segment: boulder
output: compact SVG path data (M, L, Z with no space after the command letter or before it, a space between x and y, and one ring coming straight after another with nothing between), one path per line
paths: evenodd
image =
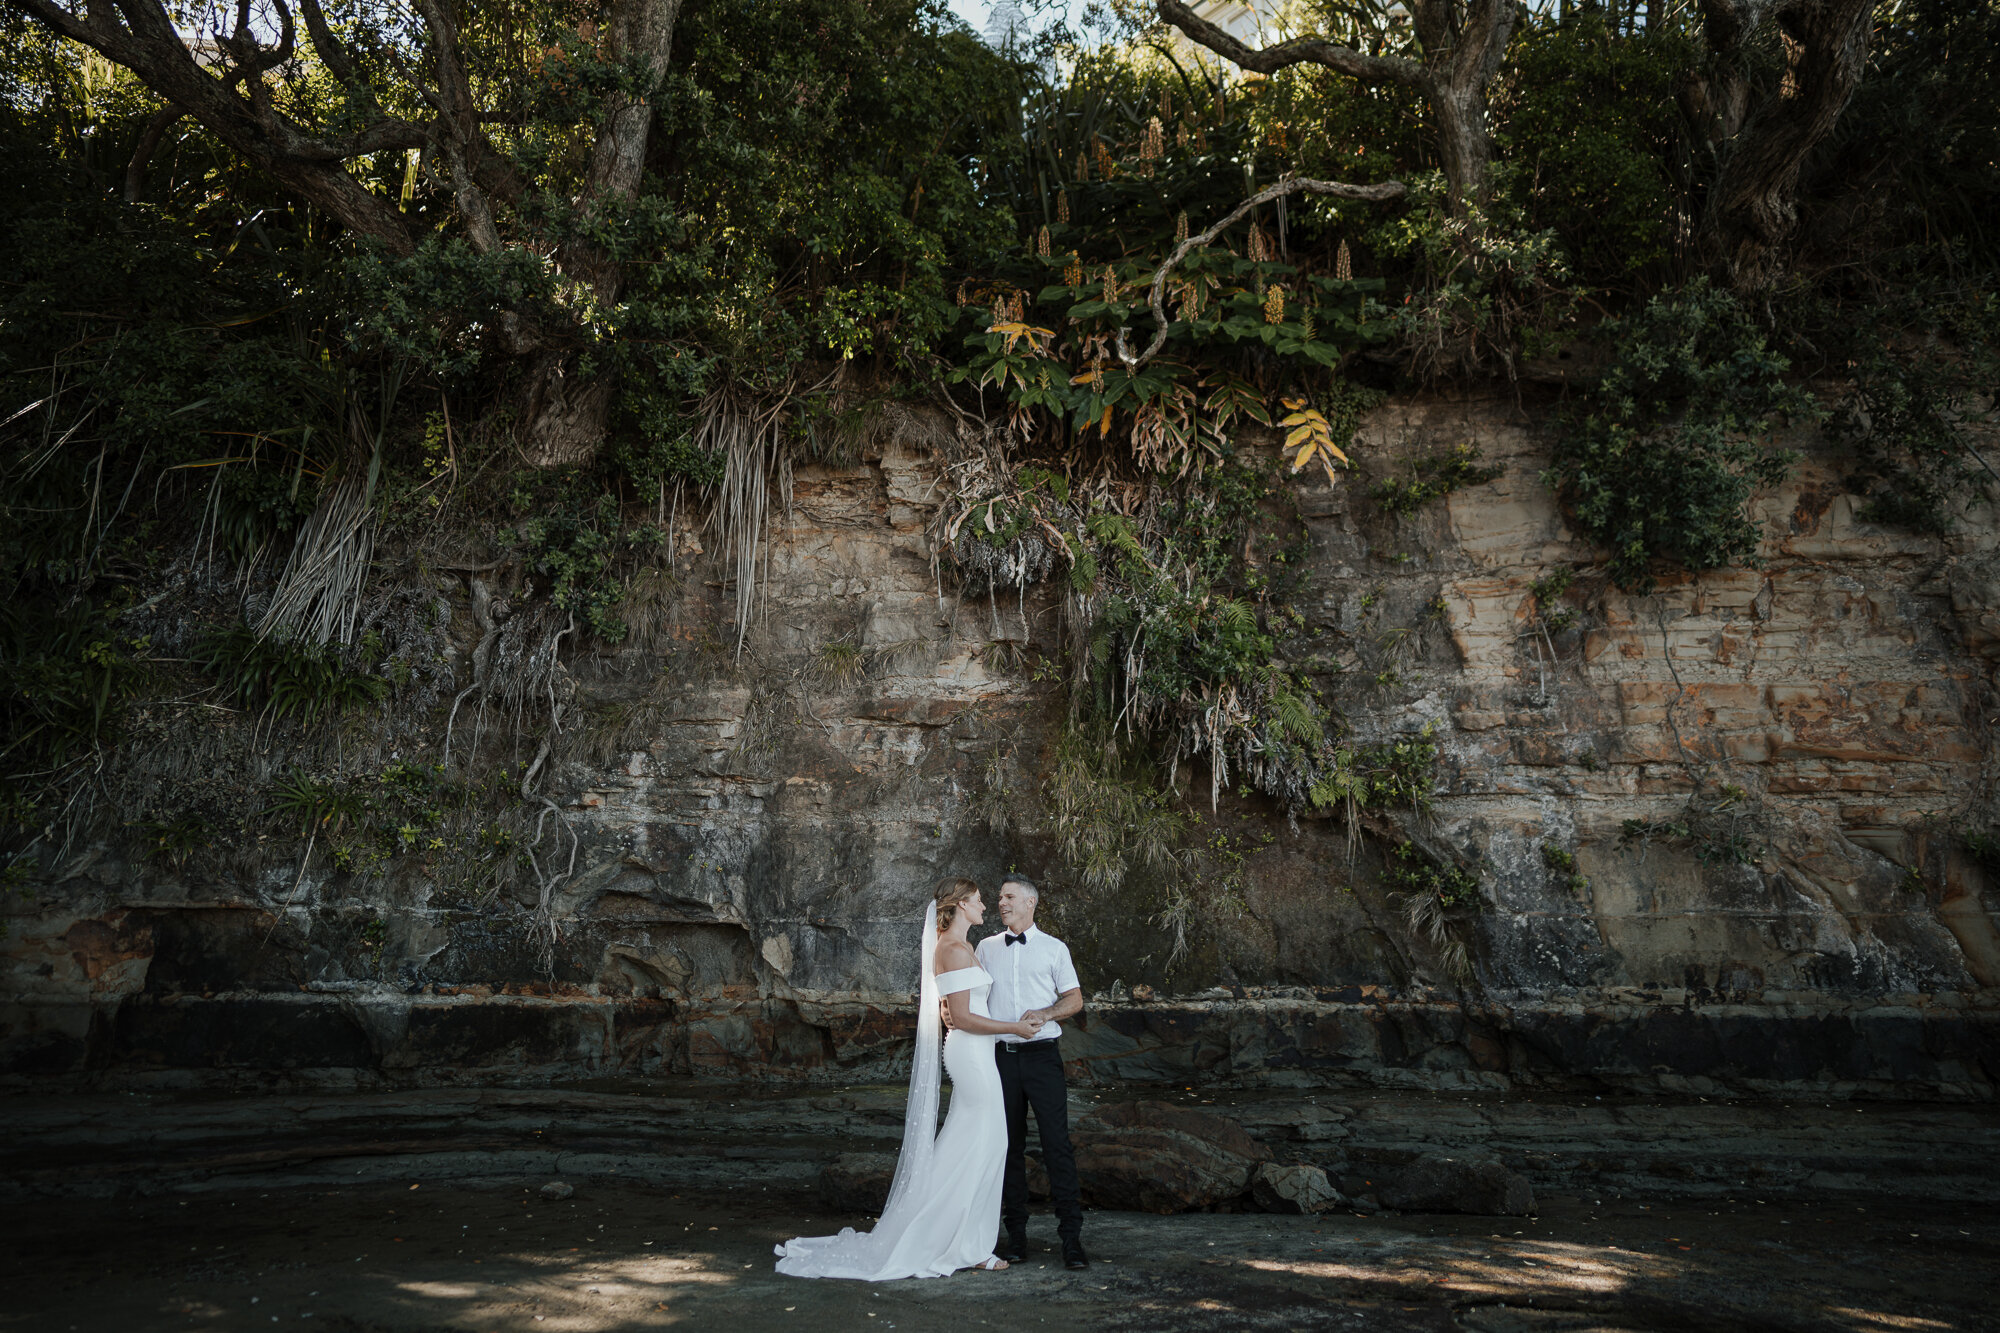
M1162 1102L1133 1102L1109 1106L1079 1122L1072 1135L1083 1201L1093 1206L1165 1213L1215 1206L1243 1195L1257 1166L1271 1159L1271 1151L1233 1122L1219 1116Z
M1346 1200L1324 1170L1318 1166L1303 1164L1282 1165L1267 1161L1256 1168L1251 1178L1250 1191L1257 1206L1267 1212L1301 1214L1317 1213L1346 1206Z
M892 1153L849 1153L837 1156L822 1168L818 1184L820 1198L828 1208L834 1211L878 1216L884 1207L895 1172L898 1157Z
M1407 1212L1520 1216L1532 1213L1536 1207L1531 1185L1525 1177L1490 1158L1431 1154L1416 1158L1391 1174L1378 1191L1385 1207Z

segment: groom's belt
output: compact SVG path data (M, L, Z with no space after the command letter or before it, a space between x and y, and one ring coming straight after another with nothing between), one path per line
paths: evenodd
M1048 1038L1015 1042L1001 1041L995 1044L998 1050L1004 1052L1017 1052L1024 1049L1043 1048L1056 1048L1059 1043L1059 1038Z

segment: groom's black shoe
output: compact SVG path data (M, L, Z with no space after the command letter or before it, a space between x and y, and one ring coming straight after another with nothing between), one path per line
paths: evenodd
M1065 1268L1071 1270L1081 1270L1088 1268L1088 1260L1079 1239L1072 1238L1064 1238L1062 1244L1064 1263Z
M1025 1233L1012 1233L996 1250L997 1257L1010 1263L1023 1263L1027 1256L1027 1244Z

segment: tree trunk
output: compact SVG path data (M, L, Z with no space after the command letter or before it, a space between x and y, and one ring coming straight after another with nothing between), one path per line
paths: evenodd
M1484 90L1441 86L1433 91L1430 100L1435 119L1440 165L1449 189L1454 209L1462 211L1467 204L1483 206L1486 200L1492 143L1486 127Z
M587 377L577 372L577 352L552 350L534 355L528 365L526 415L528 424L523 443L523 455L533 467L575 466L591 460L604 439L616 386L612 376L603 370Z
M182 118L182 113L178 107L167 107L150 118L128 163L125 180L124 197L127 203L139 203L144 191L146 170L152 155L168 130Z
M1487 92L1501 65L1520 8L1510 0L1413 0L1416 26L1424 48L1424 60L1429 76L1425 90L1436 122L1441 167L1450 189L1454 208L1462 211L1468 206L1483 206L1487 199L1492 146L1487 120Z
M1802 0L1776 9L1780 29L1797 45L1786 87L1750 112L1730 144L1705 206L1698 239L1704 257L1740 295L1760 293L1775 283L1782 267L1782 246L1796 226L1796 185L1805 158L1832 130L1863 75L1872 23L1871 0Z
M653 119L650 95L667 67L681 0L623 0L613 10L605 31L606 58L644 61L653 72L643 94L632 96L616 92L608 99L577 208L587 219L631 199L641 183ZM616 387L609 371L600 370L586 377L579 369L580 352L538 356L530 374L523 453L532 466L559 466L586 462L594 455L606 432ZM623 266L583 236L580 228L578 238L567 244L558 259L566 275L589 287L598 309L609 310L622 294Z

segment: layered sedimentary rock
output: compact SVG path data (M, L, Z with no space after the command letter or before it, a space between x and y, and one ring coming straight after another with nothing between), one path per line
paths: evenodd
M1034 812L1065 706L1047 671L1064 631L1053 589L964 597L936 569L925 524L950 482L921 430L889 436L853 467L801 467L775 525L747 654L738 659L719 572L693 563L624 650L571 656L567 717L594 719L589 743L555 749L538 899L454 897L443 868L414 856L369 877L296 856L144 860L113 836L68 849L54 873L7 904L0 1059L13 1078L348 1083L526 1080L657 1072L795 1081L894 1077L906 1058L918 916L936 877L1024 869L1046 881L1045 915L1075 946L1092 1004L1065 1044L1080 1077L1488 1087L1585 1086L1991 1097L2000 1074L2000 939L1993 892L1962 836L1993 818L2000 536L1990 506L1971 507L1951 538L1918 537L1862 522L1816 440L1791 481L1759 498L1763 566L1674 577L1643 598L1610 588L1542 485L1546 424L1511 401L1394 401L1367 424L1357 457L1374 472L1469 442L1502 471L1402 520L1381 512L1361 479L1296 481L1312 554L1298 610L1381 684L1339 696L1358 742L1427 735L1441 753L1432 812L1404 823L1479 872L1478 905L1450 923L1471 968L1458 973L1380 880L1382 842L1327 810L1292 821L1260 798L1192 782L1190 799L1244 848L1227 902L1198 917L1193 961L1167 972L1157 902L1078 892ZM478 574L427 574L453 691L473 682L491 635ZM215 742L217 772L258 763L248 724ZM1554 618L1533 585L1563 568L1577 574ZM404 738L405 758L441 758L437 719ZM525 729L524 763L548 719L486 722Z

